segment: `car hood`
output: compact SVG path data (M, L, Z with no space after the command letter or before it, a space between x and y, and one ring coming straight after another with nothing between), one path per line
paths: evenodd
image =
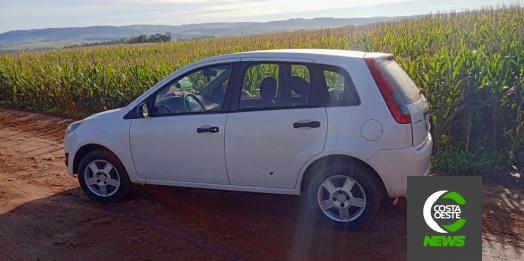
M113 109L97 113L86 118L84 119L87 120L99 118L106 117L111 117L117 114L127 113L127 111L128 111L126 107L122 107L122 108ZM126 112L123 112L124 111Z

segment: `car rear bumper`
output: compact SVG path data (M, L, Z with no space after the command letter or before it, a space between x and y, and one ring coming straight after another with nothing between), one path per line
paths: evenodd
M394 198L399 197L403 197L407 195L407 183L408 182L400 184L391 186L389 190L388 188L388 193L390 197ZM429 165L427 169L421 176L425 176L429 175L431 168L431 164Z
M382 179L390 197L403 197L407 195L407 176L427 176L431 169L431 158L433 142L430 132L428 134L425 141L417 147L413 147L401 149L386 150L382 150L378 152L369 159L367 161L368 164L375 169Z

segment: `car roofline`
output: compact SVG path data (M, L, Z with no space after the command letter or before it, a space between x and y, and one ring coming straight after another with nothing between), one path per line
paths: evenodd
M206 58L199 61L200 62L206 62L220 59L237 58L255 58L253 57L261 58L265 57L278 58L306 58L314 60L314 58L318 57L333 56L338 57L359 58L363 58L371 56L373 57L390 56L392 55L388 53L372 52L365 52L352 50L332 49L272 49L268 50L258 50L239 52L215 56Z

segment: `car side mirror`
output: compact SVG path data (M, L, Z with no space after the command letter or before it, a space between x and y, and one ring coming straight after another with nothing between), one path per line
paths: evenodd
M148 103L146 102L142 103L137 107L137 116L140 118L150 118L150 116L148 110Z

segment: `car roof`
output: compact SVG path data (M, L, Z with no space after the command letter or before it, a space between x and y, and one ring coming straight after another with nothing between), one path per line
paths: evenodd
M240 52L228 54L212 57L206 58L200 62L209 61L218 59L237 58L269 57L276 58L295 58L310 59L315 60L315 58L324 58L327 56L333 56L351 58L363 58L367 55L378 56L386 56L391 54L381 53L368 53L360 51L347 50L329 49L273 49L269 50L263 50Z

